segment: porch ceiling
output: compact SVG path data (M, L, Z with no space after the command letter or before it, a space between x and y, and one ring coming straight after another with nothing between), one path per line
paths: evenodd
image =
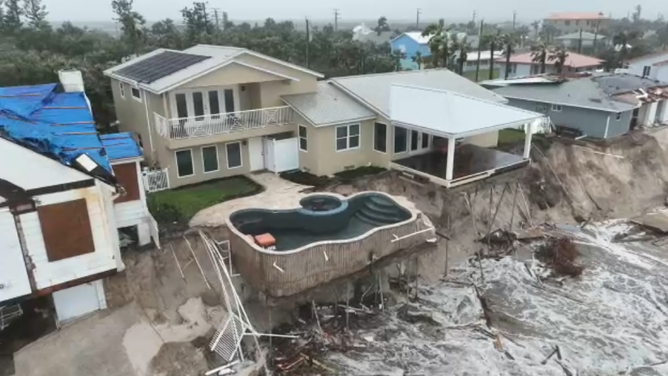
M390 119L394 125L417 129L436 135L447 137L466 137L490 132L506 128L516 127L541 120L546 115L520 109L502 104L465 96L454 92L427 88L398 85L393 85L391 89L390 102Z

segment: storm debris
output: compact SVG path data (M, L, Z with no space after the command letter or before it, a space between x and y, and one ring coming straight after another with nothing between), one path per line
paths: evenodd
M584 268L575 263L580 254L571 238L567 237L551 238L536 251L536 257L548 267L557 275L576 277L582 274Z

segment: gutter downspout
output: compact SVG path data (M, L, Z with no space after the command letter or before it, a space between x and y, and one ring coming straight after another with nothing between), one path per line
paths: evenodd
M610 119L610 114L607 118L605 130L604 135L604 139L607 139L608 135Z
M155 159L153 158L154 154L155 153L153 140L152 133L150 118L148 105L149 99L149 97L146 90L142 90L142 92L144 99L146 117L147 125L149 133L149 141L151 149L150 158L151 156L151 163L155 162Z

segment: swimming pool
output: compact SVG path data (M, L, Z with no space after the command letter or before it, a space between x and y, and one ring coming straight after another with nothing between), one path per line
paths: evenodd
M309 244L330 240L342 240L355 238L368 232L375 228L402 222L411 218L412 214L389 197L379 193L368 192L356 195L348 199L343 199L330 195L313 195L306 197L300 201L301 208L286 210L247 209L236 212L230 215L230 222L241 234L254 236L267 233L271 234L276 240L275 251L287 251L297 249Z

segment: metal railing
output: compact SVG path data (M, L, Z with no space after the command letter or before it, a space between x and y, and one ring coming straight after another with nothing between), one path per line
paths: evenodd
M142 173L144 184L145 190L149 192L155 192L168 189L170 188L169 176L167 168L161 169L150 170L145 167Z
M289 124L292 120L292 109L286 105L281 107L277 107L235 112L182 118L166 119L158 114L154 114L156 126L158 133L169 139L184 139L240 132L272 126Z
M15 305L7 306L0 306L0 330L4 330L6 328L14 321L20 317L23 313L22 309L19 303Z

